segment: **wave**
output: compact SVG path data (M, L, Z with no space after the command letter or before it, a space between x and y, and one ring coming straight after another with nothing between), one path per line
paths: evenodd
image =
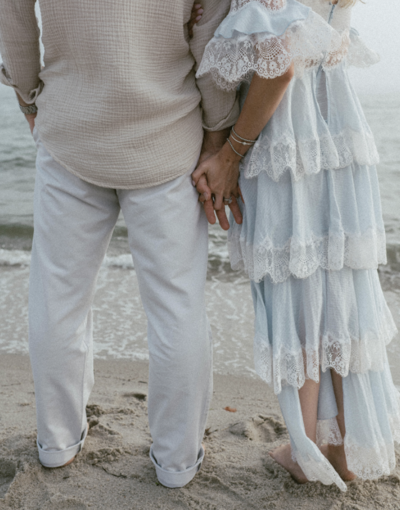
M31 252L22 250L10 250L0 249L0 266L29 266L31 259ZM103 262L102 267L115 267L123 269L134 269L134 265L130 254L122 254L115 256L106 256Z
M209 269L219 272L218 269L223 272L233 272L230 268L229 258L226 244L221 237L214 240L210 238L209 263ZM31 252L27 250L11 249L0 249L0 266L30 266ZM102 263L102 267L113 267L123 269L133 270L134 266L132 258L130 253L123 253L116 255L107 255ZM388 262L387 266L381 266L383 271L393 273L400 273L400 243L398 244L388 244L387 248Z

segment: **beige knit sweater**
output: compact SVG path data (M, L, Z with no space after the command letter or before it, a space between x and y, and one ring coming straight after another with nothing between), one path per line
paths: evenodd
M100 186L131 189L154 186L182 175L193 166L202 144L202 125L209 130L218 130L232 125L239 114L235 94L218 90L209 76L196 82L194 69L201 59L205 45L229 10L230 0L202 0L205 11L199 26L195 27L193 39L189 41L186 24L190 17L193 0L61 0L40 0L43 25L42 39L45 49L45 68L40 72L39 31L34 10L35 0L0 0L0 52L3 58L0 76L3 83L13 86L28 104L36 102L39 109L36 124L41 139L49 152L62 166L83 179Z

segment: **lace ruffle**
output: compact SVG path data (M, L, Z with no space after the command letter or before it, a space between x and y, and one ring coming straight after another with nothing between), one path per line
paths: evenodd
M348 488L333 467L321 453L319 453L319 460L316 454L314 457L309 454L304 455L300 450L296 451L293 451L292 455L300 466L303 472L309 481L318 481L325 485L330 485L334 483L338 486L341 491L346 492Z
M350 470L354 472L359 478L371 480L390 475L396 466L394 442L400 443L400 396L393 384L389 367L386 360L386 370L381 374L370 374L367 380L360 378L355 390L350 390L348 385L344 384L344 391L352 391L353 399L358 396L362 400L358 404L362 407L356 411L356 415L352 417L347 416L350 426L346 428L344 443L347 463ZM360 425L360 419L364 422ZM353 410L347 409L348 413ZM369 421L365 422L368 416Z
M301 76L305 70L317 67L322 61L339 63L337 57L343 45L343 38L320 17L310 10L307 18L292 22L283 34L275 34L270 32L245 34L234 31L236 35L229 38L215 36L208 44L205 50L202 61L197 73L197 77L210 73L218 86L223 89L230 90L234 89L243 81L250 81L254 71L261 77L272 79L285 74L293 62L296 76Z
M304 350L300 344L297 352L282 347L280 352L273 352L269 339L260 332L256 332L254 340L254 357L256 373L266 382L273 385L276 395L282 391L282 381L299 389L303 386L306 379L311 379L318 383L319 379L320 368L324 371L332 367L341 377L346 377L350 371L354 373L364 373L369 370L376 371L382 371L387 361L386 347L397 333L397 328L389 311L383 313L379 333L372 333L361 338L357 334L345 333L339 338L326 332L322 339L306 338Z
M353 27L350 31L350 43L346 60L346 64L349 66L353 66L361 68L366 68L371 66L379 62L380 58L378 54L368 48L359 36L358 32L357 32Z
M232 0L230 12L235 12L237 11L246 5L252 2L256 2L260 4L264 7L268 9L271 13L278 12L284 8L285 8L287 4L287 0Z
M395 469L396 465L395 452L392 444L377 444L372 449L365 446L360 446L350 437L346 434L345 445L345 451L348 468L360 478L366 480L372 480L380 478L382 476L389 475Z
M265 171L274 181L278 181L284 172L290 170L295 180L299 180L306 175L316 174L321 170L345 168L354 162L363 165L371 166L379 163L379 156L373 136L366 132L356 132L348 128L339 134L331 136L327 135L306 140L295 139L292 133L285 134L278 140L270 140L263 130L254 147L242 164L243 173L246 178L252 178Z
M298 278L307 278L320 267L326 270L339 270L346 266L353 269L373 269L386 262L386 237L384 231L371 230L359 236L353 236L349 234L343 234L343 236L329 236L313 239L307 244L302 244L291 238L283 247L277 247L267 238L262 245L255 246L247 243L240 235L240 230L234 233L230 233L228 237L228 245L231 263L233 270L244 269L252 281L259 282L268 274L275 284L286 280L292 275Z
M319 448L325 445L333 445L337 446L343 444L343 440L337 421L336 417L330 419L317 421L317 439L316 443Z

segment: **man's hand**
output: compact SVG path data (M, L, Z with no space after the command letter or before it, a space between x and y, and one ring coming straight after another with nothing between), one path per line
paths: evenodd
M35 126L35 119L37 115L37 113L33 113L35 114L31 114L25 115L25 116L30 128L31 134L33 134L33 130ZM18 101L21 106L29 106L28 104L24 102L24 101L18 93L16 93Z
M26 118L28 122L30 129L30 130L33 135L33 130L35 126L35 119L37 115L36 113L34 114L25 115Z
M203 158L200 164L192 175L193 183L200 195L200 200L203 204L209 223L215 224L215 210L221 227L225 230L229 230L229 223L225 211L225 204L224 199L231 199L231 203L228 204L237 223L241 225L242 219L242 215L237 200L240 194L238 183L240 158L233 153L228 144L224 144L220 150L214 154L203 152Z

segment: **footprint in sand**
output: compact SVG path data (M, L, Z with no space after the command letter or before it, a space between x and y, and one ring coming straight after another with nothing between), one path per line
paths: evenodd
M8 459L0 458L0 499L4 498L4 497L16 474L16 464L9 460Z
M86 412L87 418L94 417L99 417L104 414L106 414L104 409L100 406L96 404L91 404L86 406Z
M96 451L91 451L86 455L86 459L89 464L94 465L105 462L110 463L117 461L124 453L123 448L103 448Z
M248 420L232 425L229 429L232 434L244 437L252 441L259 442L274 442L287 434L287 429L281 422L271 417L266 417L261 415L257 415Z
M97 423L91 427L90 428L90 436L94 438L97 437L110 440L122 438L121 434L117 431L108 426L106 426L102 424ZM90 427L90 423L89 421L89 425Z

